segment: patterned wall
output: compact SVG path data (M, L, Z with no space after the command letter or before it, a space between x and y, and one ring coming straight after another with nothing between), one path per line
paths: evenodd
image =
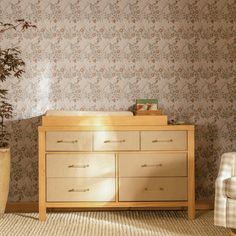
M220 154L236 149L235 138L236 124L234 115L236 111L235 97L236 51L235 43L236 29L236 4L234 0L116 0L51 0L0 0L0 21L11 22L15 19L24 18L37 24L38 28L23 32L10 31L1 36L1 47L19 45L23 51L22 55L26 63L26 72L21 80L13 78L4 84L10 91L9 97L14 106L14 118L8 125L11 135L12 163L10 201L36 201L38 196L37 187L37 127L40 123L40 116L48 109L115 110L125 110L134 103L136 98L159 98L160 106L168 116L196 124L196 173L197 199L213 198L214 191L214 182L218 170Z

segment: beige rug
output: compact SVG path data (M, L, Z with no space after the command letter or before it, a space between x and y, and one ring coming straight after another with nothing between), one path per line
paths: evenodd
M196 236L225 236L230 235L228 230L213 225L213 212L211 211L197 213L197 218L193 221L188 221L186 211L117 211L103 212L82 212L60 213L48 213L48 217L46 222L38 222L38 214L34 213L5 214L4 218L0 219L0 235L3 236L83 236L162 236L187 236L191 235Z

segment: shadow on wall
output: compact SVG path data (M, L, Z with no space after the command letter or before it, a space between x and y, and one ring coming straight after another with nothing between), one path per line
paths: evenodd
M7 128L11 135L10 139L11 157L11 177L9 198L8 201L37 201L38 195L38 128L41 124L41 116L40 116L27 119L10 121L7 124Z
M195 172L196 178L195 176L196 182L196 198L202 200L207 199L213 199L215 190L214 188L214 184L218 173L220 161L220 157L222 153L227 152L232 150L233 145L230 141L226 143L225 139L226 140L230 140L229 134L227 135L227 139L223 137L225 140L221 141L221 137L225 131L222 126L222 130L215 124L206 124L202 125L196 125L195 146L195 161L196 165ZM198 181L203 179L203 175L205 180L206 181Z

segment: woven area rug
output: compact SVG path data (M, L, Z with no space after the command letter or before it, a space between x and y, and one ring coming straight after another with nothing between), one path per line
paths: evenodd
M3 218L0 221L0 235L3 236L83 236L158 236L212 236L225 236L230 235L228 230L213 225L213 211L202 212L198 212L195 221L188 221L186 211L113 211L101 212L81 212L59 213L47 213L47 222L39 222L37 213L25 213L5 214Z

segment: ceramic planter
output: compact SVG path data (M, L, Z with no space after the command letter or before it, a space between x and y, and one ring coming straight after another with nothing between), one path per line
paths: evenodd
M7 201L8 197L9 190L10 174L10 149L8 148L0 148L0 218L2 217L5 211Z

